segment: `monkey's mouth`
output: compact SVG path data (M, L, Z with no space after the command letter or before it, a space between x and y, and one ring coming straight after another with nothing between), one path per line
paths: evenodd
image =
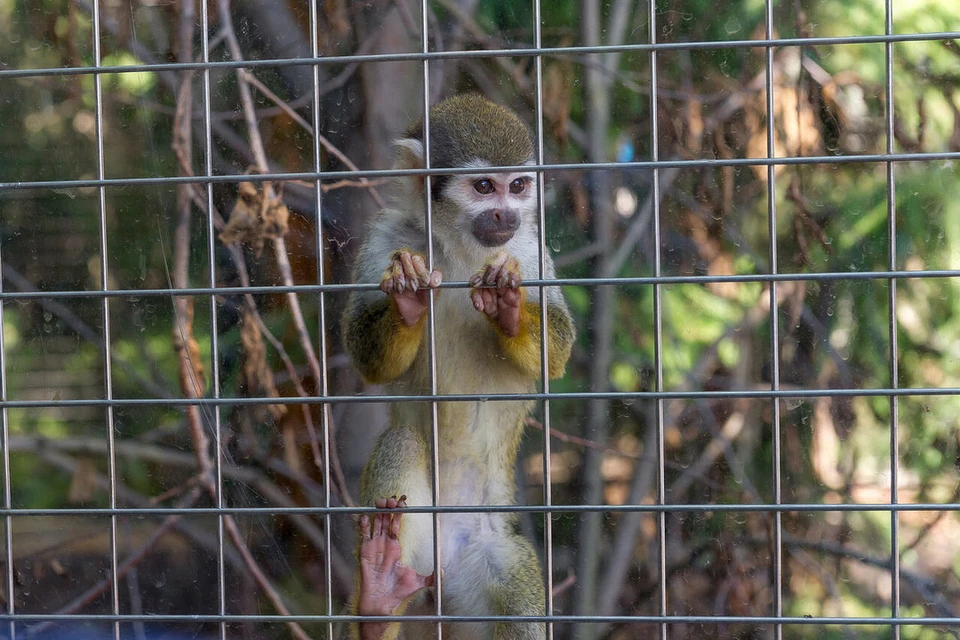
M515 231L500 231L498 232L487 232L483 234L474 233L474 235L479 242L485 247L495 247L503 245L513 237Z
M485 247L495 247L503 245L513 237L520 225L520 217L517 211L513 209L488 209L473 219L472 232L476 239Z

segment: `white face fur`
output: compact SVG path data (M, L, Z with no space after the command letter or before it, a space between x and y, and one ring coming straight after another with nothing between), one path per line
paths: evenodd
M529 225L536 210L537 193L536 188L536 174L532 172L479 172L474 174L453 175L445 186L443 195L457 212L457 218L453 223L459 234L479 251L488 252L504 245L519 233L524 225ZM483 169L489 167L488 163L474 161L464 166L471 168Z

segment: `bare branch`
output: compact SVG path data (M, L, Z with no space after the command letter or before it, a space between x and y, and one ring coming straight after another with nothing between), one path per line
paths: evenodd
M285 113L307 132L316 136L320 143L333 155L352 171L359 171L359 167L353 162L324 136L318 132L297 113L252 74L244 69L238 69L238 75L254 86L278 106ZM380 207L386 206L385 202L369 180L361 177L358 182L363 186L369 188L371 195Z
M40 298L35 300L40 306L55 316L60 318L64 323L76 332L79 337L102 349L104 343L102 337L67 306L51 298ZM127 374L147 391L160 398L171 398L172 394L170 390L163 387L158 383L144 376L116 349L110 349L109 353L112 361L123 369ZM2 271L2 277L8 280L17 290L25 292L35 292L39 290L28 280L6 261L0 267Z

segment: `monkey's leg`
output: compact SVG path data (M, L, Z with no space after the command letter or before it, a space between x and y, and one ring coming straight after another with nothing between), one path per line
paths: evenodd
M499 578L490 589L497 615L514 616L544 616L545 598L545 589L538 559L533 548L527 540L518 534L511 534L503 540L502 560L495 569ZM498 622L495 628L495 640L543 640L546 636L545 623Z
M406 496L376 499L375 504L378 508L398 509L393 513L379 513L372 517L373 523L366 517L360 517L361 542L359 554L360 576L357 610L358 615L394 615L410 597L434 583L433 575L423 576L400 562L401 548L399 540L402 514L399 510L406 506ZM359 635L361 640L383 640L387 637L389 622L369 622L359 624Z
M379 438L362 477L361 488L362 505L390 506L391 501L384 496L394 496L392 504L396 504L396 496L403 495L407 497L406 504L424 506L432 504L432 495L428 469L430 465L427 445L422 435L412 428L394 426L386 430ZM387 539L378 541L384 543L384 551L389 550L393 557L414 574L427 575L433 571L432 518L429 514L408 514L396 523L396 540L389 539L390 527L386 529ZM417 611L424 601L422 588L406 595L390 609L390 614L399 615L410 610ZM394 623L386 625L383 640L412 637L427 638L430 634L420 634L407 623L401 624ZM383 582L403 576L370 575L371 580L380 582L382 586L390 586ZM365 596L362 583L356 599L358 611L361 599ZM361 544L361 578L364 570L363 544ZM377 552L376 548L370 547L370 552Z

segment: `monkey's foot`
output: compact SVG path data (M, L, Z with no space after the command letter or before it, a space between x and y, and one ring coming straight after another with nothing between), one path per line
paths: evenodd
M429 271L424 256L405 250L399 250L392 253L390 266L384 271L380 285L382 291L393 298L402 319L407 326L413 326L421 319L426 310L428 302L428 289L436 289L441 283L443 274L438 270Z
M470 294L474 307L497 325L506 336L515 337L519 333L522 296L520 287L522 283L518 261L505 251L501 251L470 279L471 290Z
M400 510L406 506L406 496L375 499L375 507L382 509L397 509L392 512L378 513L371 518L363 517L359 518L362 537L360 549L360 586L357 612L361 615L393 615L404 601L419 591L434 585L434 575L421 576L413 569L400 563L401 549L399 538L402 514ZM379 638L386 627L386 623L363 623L361 627L361 637L366 638Z

